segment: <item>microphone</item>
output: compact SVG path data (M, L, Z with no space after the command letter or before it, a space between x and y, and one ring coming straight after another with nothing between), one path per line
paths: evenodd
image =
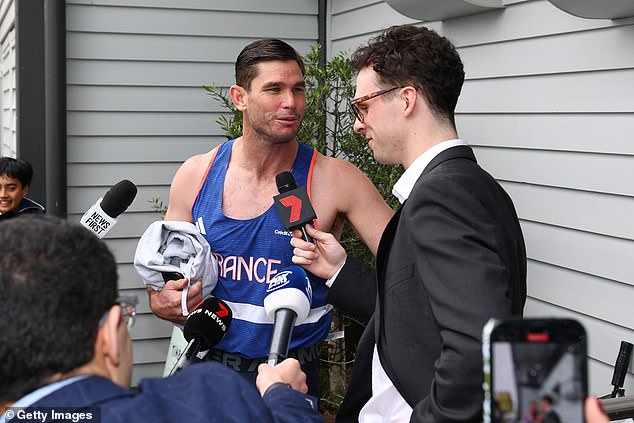
M278 189L279 195L273 197L282 225L287 229L291 230L300 229L303 235L302 238L308 242L312 242L312 238L306 233L305 226L308 223L312 223L316 216L307 193L306 187L298 187L291 172L285 171L276 175L276 184Z
M201 351L208 350L222 340L229 328L232 318L232 312L228 305L223 301L215 297L211 297L204 301L193 311L189 314L184 326L183 333L188 344L169 374L171 375L190 365L197 354Z
M621 397L625 394L625 389L623 389L625 377L626 377L631 358L632 352L634 345L625 341L621 341L620 348L615 364L611 383L613 386L613 390L611 394L605 396L605 398L612 398Z
M103 238L117 222L116 218L126 210L133 201L137 193L137 188L130 180L122 180L116 184L105 194L103 198L99 198L95 204L81 217L80 224L100 238Z
M272 366L287 358L293 327L304 322L308 316L312 300L312 287L306 273L301 267L294 265L286 268L275 275L268 283L267 295L264 299L264 306L267 313L274 321L273 330L267 363Z

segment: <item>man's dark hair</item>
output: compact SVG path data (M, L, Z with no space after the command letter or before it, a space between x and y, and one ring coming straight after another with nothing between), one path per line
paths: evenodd
M302 57L297 53L295 49L285 42L278 39L263 39L251 43L245 47L243 49L238 56L235 65L235 74L236 84L248 91L250 90L252 81L258 74L257 66L260 62L267 61L295 61L304 75L305 69Z
M52 375L67 373L89 362L94 354L94 345L100 319L115 302L117 295L117 272L114 257L103 242L81 226L56 218L31 215L0 222L0 324L0 402L13 402L30 392L46 384Z
M0 157L0 176L7 176L19 180L23 187L30 186L33 175L33 169L31 164L25 160L8 157Z
M550 405L554 404L553 403L553 398L549 395L546 394L541 397L541 400L546 402Z
M449 122L455 127L454 113L464 80L464 69L460 58L453 44L446 38L427 28L410 25L392 26L372 39L368 44L359 48L351 57L352 67L358 71L368 66L375 71L380 84L388 88L394 86L413 86L425 97L432 111L437 118Z

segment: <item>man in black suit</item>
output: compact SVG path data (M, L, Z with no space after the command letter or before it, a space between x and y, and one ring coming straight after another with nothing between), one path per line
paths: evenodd
M378 250L376 274L348 256L331 235L309 228L315 245L294 237L294 262L321 277L329 278L330 290L326 300L346 311L371 319L359 342L357 356L348 391L337 417L338 422L350 421L482 422L482 387L481 330L487 319L521 316L526 297L526 257L522 232L512 201L492 176L479 167L471 148L458 138L454 117L454 111L464 79L463 65L453 45L445 38L426 28L403 25L388 29L355 52L352 58L353 67L358 71L356 93L352 106L356 116L355 131L364 134L378 163L401 164L407 169L392 191L403 203L384 231Z

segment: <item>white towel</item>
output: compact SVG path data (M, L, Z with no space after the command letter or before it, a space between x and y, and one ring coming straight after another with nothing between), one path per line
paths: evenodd
M202 280L202 294L204 299L209 297L217 282L217 261L211 252L210 246L204 237L192 223L181 221L156 221L149 226L139 240L135 254L134 263L135 269L146 285L157 291L163 290L165 283L161 272L180 272L188 279L190 286L198 280ZM187 315L187 309L185 304L186 292L183 292L183 315Z

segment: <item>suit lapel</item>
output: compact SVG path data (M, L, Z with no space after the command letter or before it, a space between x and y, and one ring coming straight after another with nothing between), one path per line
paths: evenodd
M382 278L385 267L389 254L390 249L394 239L400 218L401 212L405 203L405 201L396 211L394 215L388 223L382 235L377 252L377 280Z
M376 303L374 315L374 339L378 340L379 338L381 307L382 288L387 261L389 257L389 253L396 233L402 210L406 202L404 202L396 211L394 215L388 223L381 238L377 252L377 275L376 280L377 288Z

